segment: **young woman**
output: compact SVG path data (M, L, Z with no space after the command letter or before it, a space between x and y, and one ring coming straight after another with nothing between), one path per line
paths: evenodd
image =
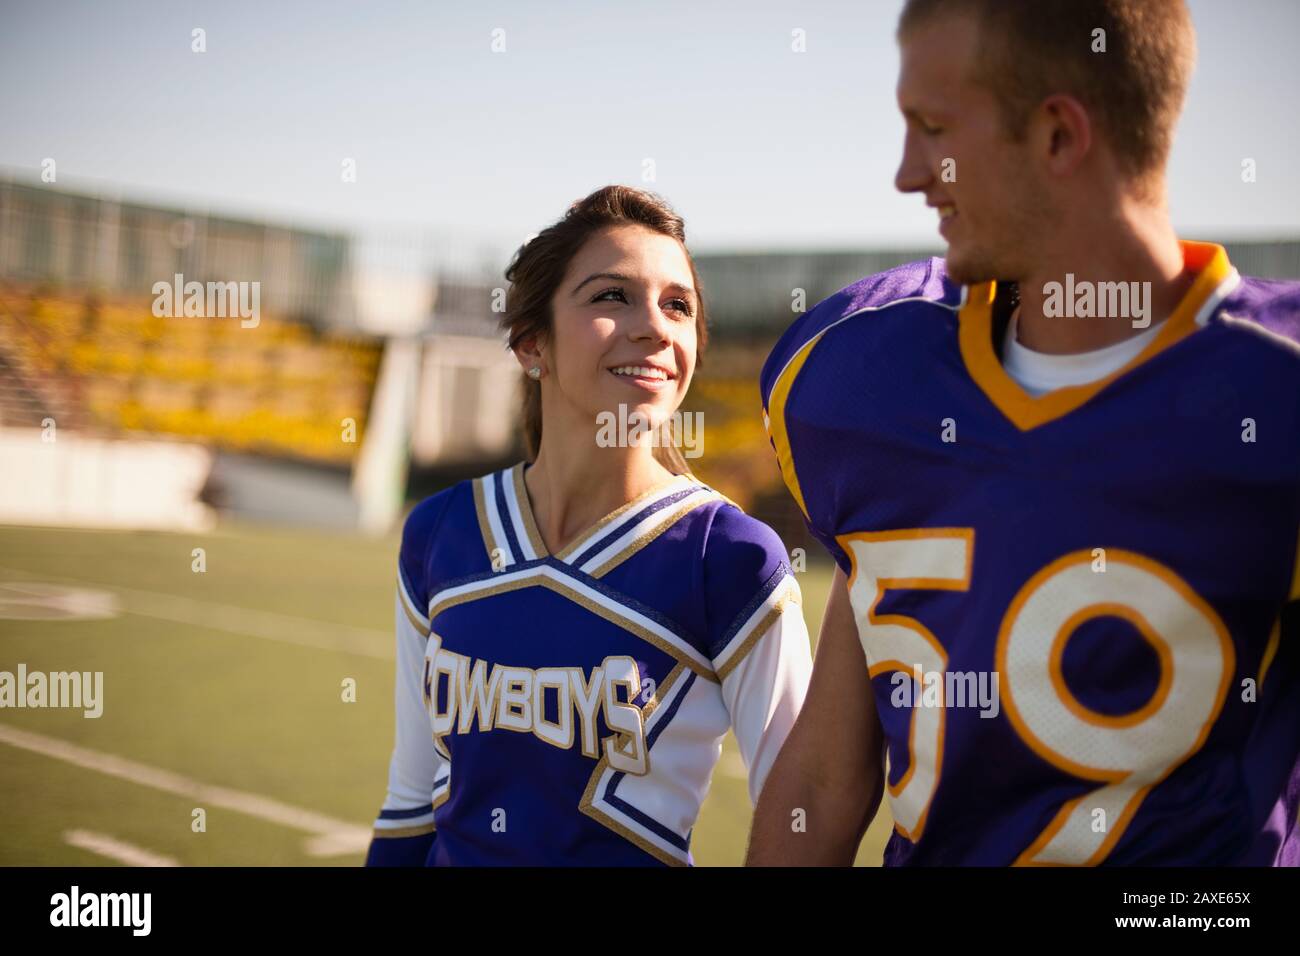
M447 489L417 505L406 522L400 554L397 611L396 737L387 795L368 854L368 865L688 865L690 837L728 726L735 729L754 801L802 703L811 669L809 641L784 548L774 532L692 476L677 450L658 441L618 439L659 434L687 393L706 338L704 309L681 218L649 192L611 185L574 204L562 219L521 248L510 268L504 330L526 376L523 416L530 461Z

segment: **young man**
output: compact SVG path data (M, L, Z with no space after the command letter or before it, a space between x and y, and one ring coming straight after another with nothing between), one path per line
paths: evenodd
M791 493L838 564L806 704L764 787L751 833L750 864L849 864L886 788L895 826L885 864L1300 864L1300 568L1300 284L1238 277L1220 246L1178 240L1165 205L1164 168L1194 59L1194 33L1182 0L908 0L901 18L898 99L908 127L896 185L937 208L948 255L865 279L821 303L788 330L763 368L762 389L770 436Z

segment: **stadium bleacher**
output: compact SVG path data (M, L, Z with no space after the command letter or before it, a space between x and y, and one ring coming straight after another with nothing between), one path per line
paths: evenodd
M106 300L40 288L18 289L11 286L0 292L0 358L4 372L0 395L0 424L38 426L49 417L64 426L103 434L169 436L197 441L221 449L248 451L328 463L350 463L358 452L382 350L382 340L318 332L307 325L264 315L256 328L244 328L232 319L153 316L150 300ZM355 422L354 441L343 438L347 419Z

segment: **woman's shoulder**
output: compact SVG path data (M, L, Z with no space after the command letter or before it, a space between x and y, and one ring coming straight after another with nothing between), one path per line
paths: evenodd
M703 554L703 589L712 649L718 653L733 640L737 633L791 597L798 601L798 590L789 561L789 554L779 535L767 524L743 511L736 503L724 498L711 507Z
M711 509L704 552L706 563L729 567L765 577L783 564L788 565L788 553L780 537L769 525L744 511L738 504L720 495Z
M463 508L467 499L472 505L472 480L463 480L421 500L407 514L402 528L403 547L421 547L435 536L440 526L446 519L449 512L456 512L458 504Z
M457 482L422 500L411 509L403 523L399 565L405 583L414 598L426 600L441 582L490 570L490 558L483 545L475 496L474 485L487 475Z

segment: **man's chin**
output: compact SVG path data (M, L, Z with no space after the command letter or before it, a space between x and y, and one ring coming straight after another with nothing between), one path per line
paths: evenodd
M956 250L950 245L945 258L945 269L950 280L962 285L974 285L993 280L997 272L986 259L963 250Z

